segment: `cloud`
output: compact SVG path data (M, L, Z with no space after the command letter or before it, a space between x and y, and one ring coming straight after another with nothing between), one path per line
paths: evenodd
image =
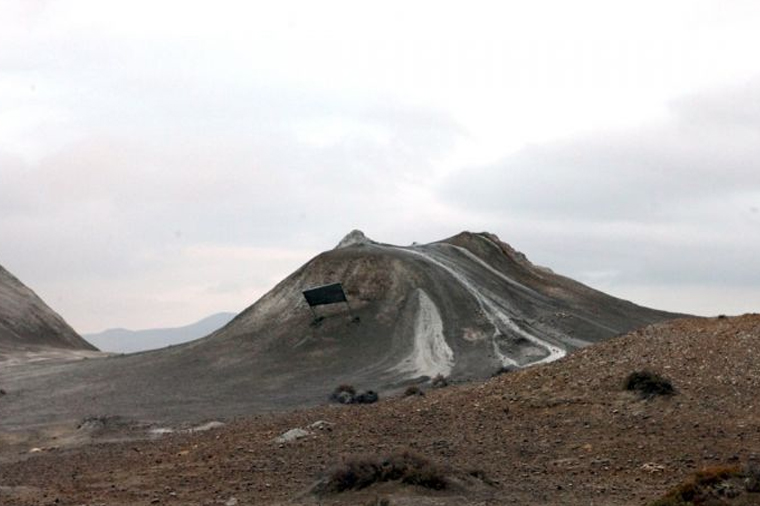
M548 218L564 217L598 222L625 220L639 222L680 217L689 212L697 212L717 201L731 206L731 199L760 188L760 171L757 166L760 155L760 111L752 108L760 99L760 87L746 88L740 96L732 92L695 97L674 104L669 118L658 125L647 125L637 129L595 134L554 143L539 144L524 149L493 165L466 169L453 176L443 189L447 198L464 206Z
M757 226L757 87L754 82L725 93L694 95L674 103L661 123L579 137L578 131L599 131L599 125L631 125L661 112L665 97L757 72L757 5L642 2L623 10L604 2L447 5L393 1L370 6L345 1L326 5L295 1L262 4L135 1L118 5L90 0L35 1L7 0L0 21L0 261L36 289L79 328L182 324L222 309L237 295L240 307L253 301L267 279L288 274L276 251L312 252L334 245L344 233L359 226L375 239L400 243L435 240L465 229L493 229L541 262L574 275L613 284L636 278L655 280L701 280L705 271L739 284ZM536 143L494 165L472 169L471 160L493 160L528 142ZM265 265L266 273L239 280L249 261ZM230 253L241 248L265 248L261 259ZM210 257L194 258L188 251L213 244ZM717 257L737 267L713 269ZM193 271L190 258L210 267ZM448 177L465 162L471 167Z
M530 146L491 165L464 169L452 175L439 189L442 200L492 225L528 251L540 251L540 261L603 288L618 289L623 286L637 286L637 295L647 283L674 288L699 285L702 294L705 286L747 288L760 282L756 253L760 248L758 207L760 202L760 89L757 81L742 86L697 94L672 102L667 118L655 124Z
M269 113L260 116L226 103L225 127L203 127L211 120L196 111L160 124L173 125L160 138L153 129L139 130L128 117L95 132L97 122L87 123L86 135L37 160L0 152L0 235L14 238L1 244L2 263L49 299L79 330L98 330L97 321L108 321L101 326L150 326L152 321L178 324L216 310L242 309L311 256L357 226L383 235L413 216L432 216L420 209L426 190L419 185L435 172L434 159L443 156L463 130L443 113L391 104L330 107L331 97L311 102L313 108L278 108L277 102L289 102L286 89L272 95L252 97ZM352 127L335 132L328 143L314 143L304 137L299 124L319 129L326 117ZM229 248L264 248L263 258L242 257ZM213 245L202 258L193 253L202 245ZM284 249L301 253L298 261L277 251ZM60 295L69 291L77 293L77 298ZM201 267L192 268L189 259L195 259ZM136 313L142 293L144 307ZM200 282L198 271L210 277ZM209 108L209 103L198 103L198 108Z

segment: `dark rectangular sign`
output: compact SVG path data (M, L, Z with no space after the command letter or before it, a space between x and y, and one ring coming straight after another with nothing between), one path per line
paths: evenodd
M335 284L326 285L303 291L303 294L307 302L310 306L314 306L330 304L342 302L347 302L346 296L341 284L339 283L333 283Z

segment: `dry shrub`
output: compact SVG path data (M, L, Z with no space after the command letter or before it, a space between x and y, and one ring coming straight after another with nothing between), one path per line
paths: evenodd
M754 463L750 463L744 468L746 490L751 493L760 493L760 464Z
M658 500L648 506L676 506L724 504L721 499L735 497L745 492L754 493L751 489L752 482L747 470L735 465L733 466L718 466L702 469ZM739 486L740 482L745 486Z
M410 386L405 390L404 395L405 397L416 396L423 396L425 395L423 391L417 386Z
M359 394L354 398L354 402L360 404L371 404L377 402L379 399L378 393L372 390L367 390Z
M343 404L371 404L376 402L380 399L378 393L372 390L367 390L357 394L356 390L352 385L342 384L335 388L335 390L331 393L330 398L331 401Z
M350 395L354 395L356 394L356 390L354 386L347 384L340 384L334 391L334 393L338 393L345 392L352 394Z
M443 388L448 386L449 384L448 379L441 374L437 374L431 381L431 386L434 388Z
M379 481L379 477L381 474L380 462L376 457L356 457L345 460L331 472L324 487L324 492L341 492L354 489L360 489L365 488Z
M626 390L637 392L643 398L652 398L656 396L667 396L675 394L675 390L671 382L667 379L651 371L645 370L641 371L636 371L632 373L626 378L625 385Z
M349 404L353 403L356 395L356 389L351 385L346 384L342 384L336 387L330 396L330 401L337 402L343 404Z
M373 484L391 481L398 481L402 483L437 490L445 489L448 485L445 468L420 455L407 450L384 457L369 455L346 458L340 465L336 466L316 488L316 493L337 493L346 491L363 489Z
M434 463L425 457L408 450L390 455L383 463L384 478L383 481L390 481L398 479L403 483L420 486L429 489L440 490L446 488L447 484L444 471L442 467Z

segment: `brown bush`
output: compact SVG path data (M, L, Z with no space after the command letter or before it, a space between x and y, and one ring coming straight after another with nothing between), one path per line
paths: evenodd
M443 388L448 386L449 384L448 379L441 374L437 374L431 381L431 386L434 388Z
M333 391L330 396L330 401L337 402L343 404L349 404L353 403L356 395L356 389L351 385L346 384L342 384L337 387Z
M658 500L648 506L677 506L723 504L720 500L727 497L735 497L745 492L752 493L746 470L744 470L739 466L718 466L702 469ZM740 486L741 482L745 486Z
M371 390L367 390L360 393L360 394L356 395L354 399L354 403L361 404L371 404L376 402L379 400L379 396L376 391Z
M744 468L746 490L751 493L760 493L760 464L755 463L751 463Z
M334 393L346 392L352 394L350 395L354 395L356 394L356 390L354 386L347 384L340 384L334 391Z
M404 395L405 397L414 396L422 396L426 395L424 393L419 387L415 386L410 386L405 390Z
M667 395L675 395L675 390L671 382L667 379L653 372L646 370L633 372L627 377L624 385L626 390L637 392L642 398L652 398L656 396Z
M316 488L315 493L337 493L349 490L359 490L376 483L392 481L398 481L402 483L437 490L445 489L448 485L444 468L424 457L407 450L382 457L370 455L346 458L340 465L336 466Z

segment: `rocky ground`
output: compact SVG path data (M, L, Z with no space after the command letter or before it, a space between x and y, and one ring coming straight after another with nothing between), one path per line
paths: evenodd
M98 443L79 446L5 451L0 468L0 502L3 506L58 504L80 505L153 504L202 505L222 504L421 505L488 504L639 505L652 502L702 466L740 465L760 459L760 408L757 393L760 386L760 315L731 318L685 319L659 324L575 352L557 362L501 375L484 383L460 385L427 391L425 396L390 398L373 405L325 406L312 409L240 419L210 430L167 434L151 440ZM309 493L314 484L346 456L385 454L407 448L451 469L452 488L436 491L390 481L361 490L321 496ZM678 394L645 399L622 388L627 374L647 368L671 380ZM130 427L110 428L108 420L85 427L109 437ZM287 443L275 439L293 428L303 428L310 434Z

